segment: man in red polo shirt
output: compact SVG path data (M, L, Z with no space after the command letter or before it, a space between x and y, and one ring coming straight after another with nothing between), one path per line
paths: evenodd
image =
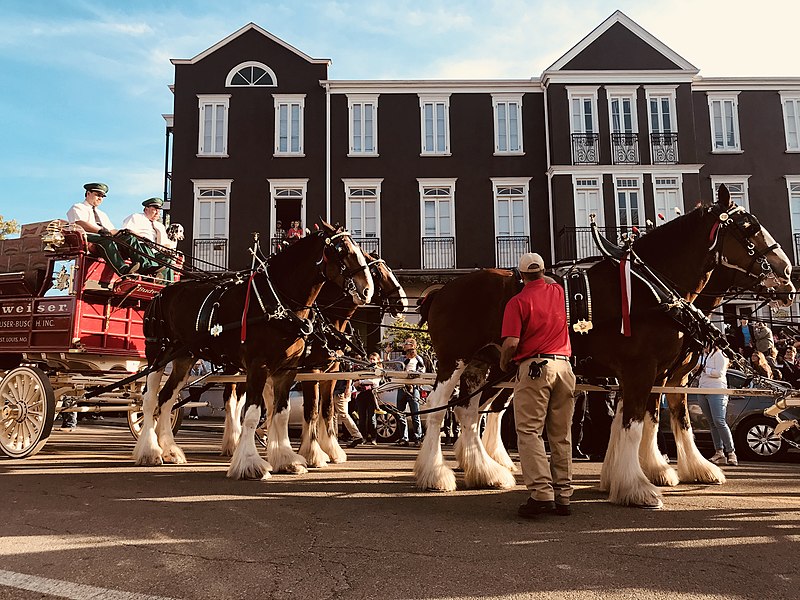
M509 301L505 308L502 330L501 366L505 371L515 362L518 366L513 402L520 459L525 484L530 493L527 503L520 506L517 514L526 518L533 518L541 514L554 513L565 516L570 514L572 467L571 421L574 408L575 379L569 359L571 351L563 288L544 274L544 263L540 254L526 253L520 257L518 268L525 282L523 290ZM545 425L551 452L549 464L542 436Z

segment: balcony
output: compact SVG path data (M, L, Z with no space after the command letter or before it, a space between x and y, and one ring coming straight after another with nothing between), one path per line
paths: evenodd
M800 265L800 233L793 233L794 251L794 265Z
M222 271L227 269L228 261L228 239L224 238L216 238L212 239L193 239L193 249L191 258L193 267L205 271Z
M496 239L496 254L497 268L511 269L517 267L519 257L525 253L530 252L530 245L529 236L498 236Z
M559 232L556 245L556 262L565 261L581 260L585 258L600 255L591 233L591 227L563 227ZM618 244L622 244L622 239L631 233L631 227L601 227L600 231L606 238ZM640 235L646 233L644 225L639 230Z
M422 240L422 269L455 269L455 237L424 237Z
M640 160L638 146L638 138L636 133L611 133L612 155L613 164L617 165L622 164L639 164Z
M573 165L589 164L594 165L599 164L599 151L598 153L599 139L598 134L594 133L572 133L572 153Z
M365 253L369 253L376 254L380 257L380 237L354 237L353 239L361 248Z
M653 133L651 136L651 156L653 164L677 164L678 160L678 133Z

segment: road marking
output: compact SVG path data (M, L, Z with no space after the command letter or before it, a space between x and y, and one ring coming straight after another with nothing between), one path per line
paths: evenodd
M8 571L0 570L0 586L8 587L46 594L57 597L73 600L95 600L99 598L106 600L174 600L169 598L121 591L63 581Z

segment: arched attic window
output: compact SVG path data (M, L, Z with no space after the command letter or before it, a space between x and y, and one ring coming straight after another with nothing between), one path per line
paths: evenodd
M269 67L262 63L254 61L249 61L240 64L232 69L229 73L226 79L226 87L275 87L277 84L277 79L274 73Z

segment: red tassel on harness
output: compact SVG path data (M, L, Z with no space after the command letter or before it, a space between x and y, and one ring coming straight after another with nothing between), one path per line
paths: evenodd
M709 238L709 244L710 242L709 250L713 249L716 245L717 241L717 236L719 229L720 224L717 220L712 227Z
M628 252L620 260L620 265L621 303L621 312L622 316L621 333L626 337L631 337L631 331L630 315L631 295L630 265Z
M247 317L249 306L250 297L252 284L256 272L254 271L250 276L248 280L243 312L241 324L241 343L244 343L246 339L247 323Z

